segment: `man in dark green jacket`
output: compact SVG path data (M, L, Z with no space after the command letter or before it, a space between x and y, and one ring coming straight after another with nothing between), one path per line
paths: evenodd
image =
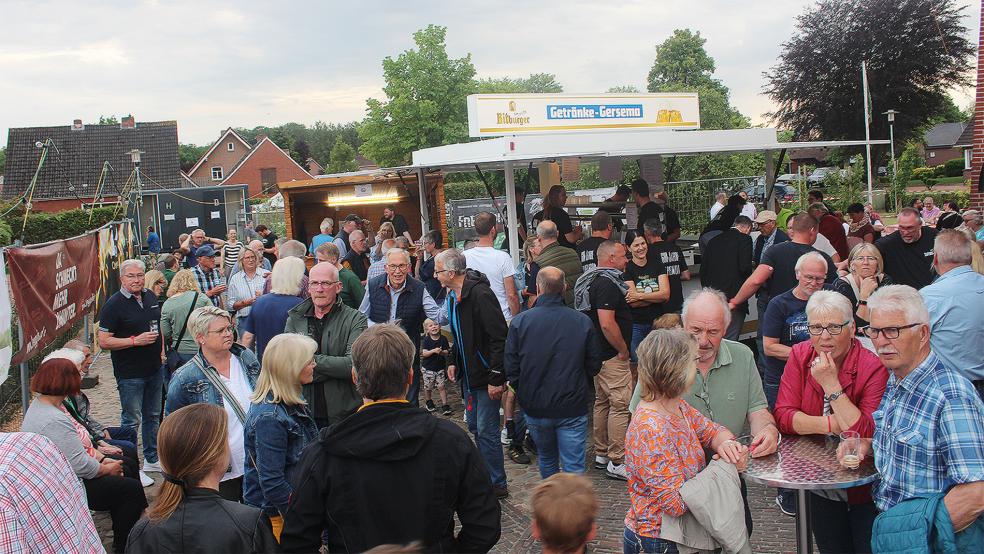
M582 273L582 267L578 254L572 249L561 245L558 241L559 232L554 222L547 220L539 223L536 230L537 236L541 244L541 253L536 257L535 262L539 270L546 267L556 267L564 272L566 284L566 289L564 293L564 301L567 306L573 308L574 304L573 292L575 283Z
M310 297L290 310L284 332L296 333L312 337L319 344L315 356L314 382L304 386L304 395L308 402L317 425L322 428L337 422L354 412L362 403L361 396L357 392L352 381L352 363L351 352L354 341L367 327L366 317L357 311L345 305L339 298L340 285L338 269L333 264L322 262L313 267L309 274L309 287Z

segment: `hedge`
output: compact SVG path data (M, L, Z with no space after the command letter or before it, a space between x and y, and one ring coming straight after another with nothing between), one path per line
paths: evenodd
M77 209L53 213L39 212L31 212L28 217L23 239L25 244L35 244L74 237L98 228L114 219L117 210L112 207L102 207L93 209L90 220L90 211ZM18 207L0 218L0 243L7 245L20 238L24 214L23 207ZM9 225L11 236L4 236L3 225ZM0 214L10 209L10 205L0 205Z

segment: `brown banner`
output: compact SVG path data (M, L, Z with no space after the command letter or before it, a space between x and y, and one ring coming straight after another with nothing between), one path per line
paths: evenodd
M19 363L32 357L91 310L100 284L97 235L93 233L85 236L51 243L43 246L27 248L9 248L6 253L7 266L10 279L10 286L20 327L25 343L13 358L12 363Z

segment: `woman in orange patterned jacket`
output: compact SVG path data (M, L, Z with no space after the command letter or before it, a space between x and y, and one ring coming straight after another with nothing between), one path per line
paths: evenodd
M677 544L659 538L663 513L677 517L688 511L679 491L685 481L692 478L705 467L704 447L713 450L723 459L742 467L747 457L747 448L740 444L726 428L713 422L682 400L681 396L690 389L696 374L697 347L694 338L682 329L654 330L637 348L639 381L642 391L642 398L628 428L625 442L630 506L625 519L623 546L625 554L645 552L677 553Z

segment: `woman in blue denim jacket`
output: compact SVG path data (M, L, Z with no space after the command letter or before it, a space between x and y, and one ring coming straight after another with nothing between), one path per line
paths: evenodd
M224 408L228 418L228 438L231 459L229 469L222 479L219 490L221 496L227 500L238 501L242 500L245 450L243 441L246 416L260 370L260 365L255 355L249 350L238 344L233 343L233 325L229 312L217 307L209 305L194 310L189 318L188 329L200 346L200 350L193 358L174 373L169 384L165 408L165 416L185 406L200 403L214 404Z
M293 471L305 446L317 439L318 430L302 395L302 385L312 383L315 365L314 356L318 344L310 337L286 332L274 337L265 348L261 373L254 392L245 427L245 445L247 454L244 487L244 499L247 504L260 508L270 518L274 533L278 540L283 526L282 516L286 512L292 491L290 483Z

